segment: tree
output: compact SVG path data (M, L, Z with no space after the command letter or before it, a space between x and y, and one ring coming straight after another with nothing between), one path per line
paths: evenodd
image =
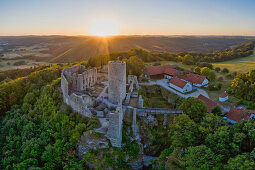
M222 73L229 73L229 70L227 68L223 68Z
M217 156L215 155L211 149L204 145L199 145L201 146L196 146L188 147L184 152L184 154L181 159L181 163L180 163L182 167L185 167L185 169L211 169L215 168L215 164L217 164L219 160L217 160Z
M210 113L206 114L206 116L204 116L200 123L199 131L200 129L200 131L203 135L203 137L205 137L209 134L211 134L215 132L219 127L224 126L226 125L226 121L223 120L222 117L221 117L217 115L212 114L214 113Z
M212 81L214 81L216 79L216 75L215 72L211 71L210 71L208 75L208 79Z
M145 67L144 62L139 58L135 56L131 56L127 61L126 59L127 67L127 74L130 74L135 75L139 77L142 74Z
M218 90L221 90L222 86L221 82L220 84L219 82L217 85Z
M200 121L207 112L207 107L202 100L201 100L196 97L190 97L186 99L185 99L183 103L181 104L180 109L184 111L184 113L185 113L190 116L190 118L194 120L196 122L200 122Z
M218 154L222 155L225 160L229 158L231 156L229 155L235 154L238 152L239 148L236 144L232 142L231 137L230 131L229 127L225 126L221 126L212 134L207 135L206 140L205 140L208 147L210 147L214 153L218 153Z
M220 107L218 106L216 106L216 107L212 109L212 113L215 115L221 116L222 112Z
M196 66L194 70L196 74L201 74L201 68L197 66L197 68Z
M176 59L180 62L184 62L182 61L184 60L182 56L178 56L178 59Z
M194 59L193 56L192 56L188 54L186 54L183 59L183 63L187 64L188 65L192 65L194 63Z
M176 147L183 147L185 148L189 146L193 146L197 144L199 141L198 135L199 135L197 127L194 121L190 119L190 117L189 116L185 114L182 114L177 117L176 118L174 123L172 126L174 127L171 127L168 135L170 136L172 141L172 145Z
M220 70L220 67L216 67L215 70L216 72L220 72L221 68Z
M211 70L207 67L203 67L202 69L201 67L201 75L208 76Z
M233 170L239 169L240 170L253 170L255 166L255 161L250 159L249 158L247 154L242 154L244 155L237 155L236 157L232 158L231 157L228 161L228 163L225 167L226 169Z

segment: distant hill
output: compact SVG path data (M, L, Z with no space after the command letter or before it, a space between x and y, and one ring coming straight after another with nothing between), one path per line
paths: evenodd
M0 44L4 44L6 45L1 48L14 48L20 46L31 46L37 44L45 44L49 48L41 53L50 54L52 57L48 59L48 62L58 63L65 62L76 62L86 60L91 57L101 54L105 54L120 51L124 51L128 50L132 48L143 48L152 51L182 52L209 52L226 49L236 45L242 44L255 39L255 37L227 36L116 36L108 38L93 37L87 36L21 36L17 37L0 37ZM7 46L5 43L9 43Z

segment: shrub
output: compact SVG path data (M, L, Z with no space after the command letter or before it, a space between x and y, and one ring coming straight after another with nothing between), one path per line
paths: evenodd
M216 79L216 75L215 72L211 71L210 71L208 75L208 79L212 81L214 81Z
M226 78L231 79L235 77L230 73L229 72L226 76Z
M217 87L219 91L222 87L222 84L220 83L218 83Z
M197 64L199 67L207 67L211 69L213 69L213 65L210 63L205 62L201 62Z
M201 74L205 76L208 76L211 70L209 70L211 69L207 67L203 67L202 69L201 67Z
M210 91L214 91L218 90L218 87L213 84L209 84L208 87L208 88Z
M201 74L201 70L200 67L196 66L198 67L195 67L194 72L198 74Z
M227 68L223 68L222 73L229 73L229 70Z
M221 71L220 67L216 67L215 70L216 72L220 72Z
M192 65L194 63L194 59L193 56L186 54L183 59L183 63L187 64L188 65Z

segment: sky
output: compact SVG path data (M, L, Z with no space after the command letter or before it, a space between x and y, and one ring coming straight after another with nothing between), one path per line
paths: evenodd
M116 34L127 35L246 35L255 36L255 0L0 0L0 36L9 35L91 35L97 21L110 21L117 30ZM103 26L97 24L99 31Z

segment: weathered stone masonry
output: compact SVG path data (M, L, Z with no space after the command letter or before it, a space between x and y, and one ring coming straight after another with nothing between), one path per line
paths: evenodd
M109 84L108 93L108 98L110 102L114 104L118 104L121 100L121 102L125 99L126 95L126 63L122 61L110 61L108 64L108 80Z
M82 92L88 89L92 86L96 84L97 80L97 70L96 68L90 69L86 69L85 66L80 65L76 65L76 66L64 68L61 75L61 87L63 95L63 99L65 103L71 106L73 110L86 117L92 117L92 114L88 108L94 104L94 101L92 97Z

